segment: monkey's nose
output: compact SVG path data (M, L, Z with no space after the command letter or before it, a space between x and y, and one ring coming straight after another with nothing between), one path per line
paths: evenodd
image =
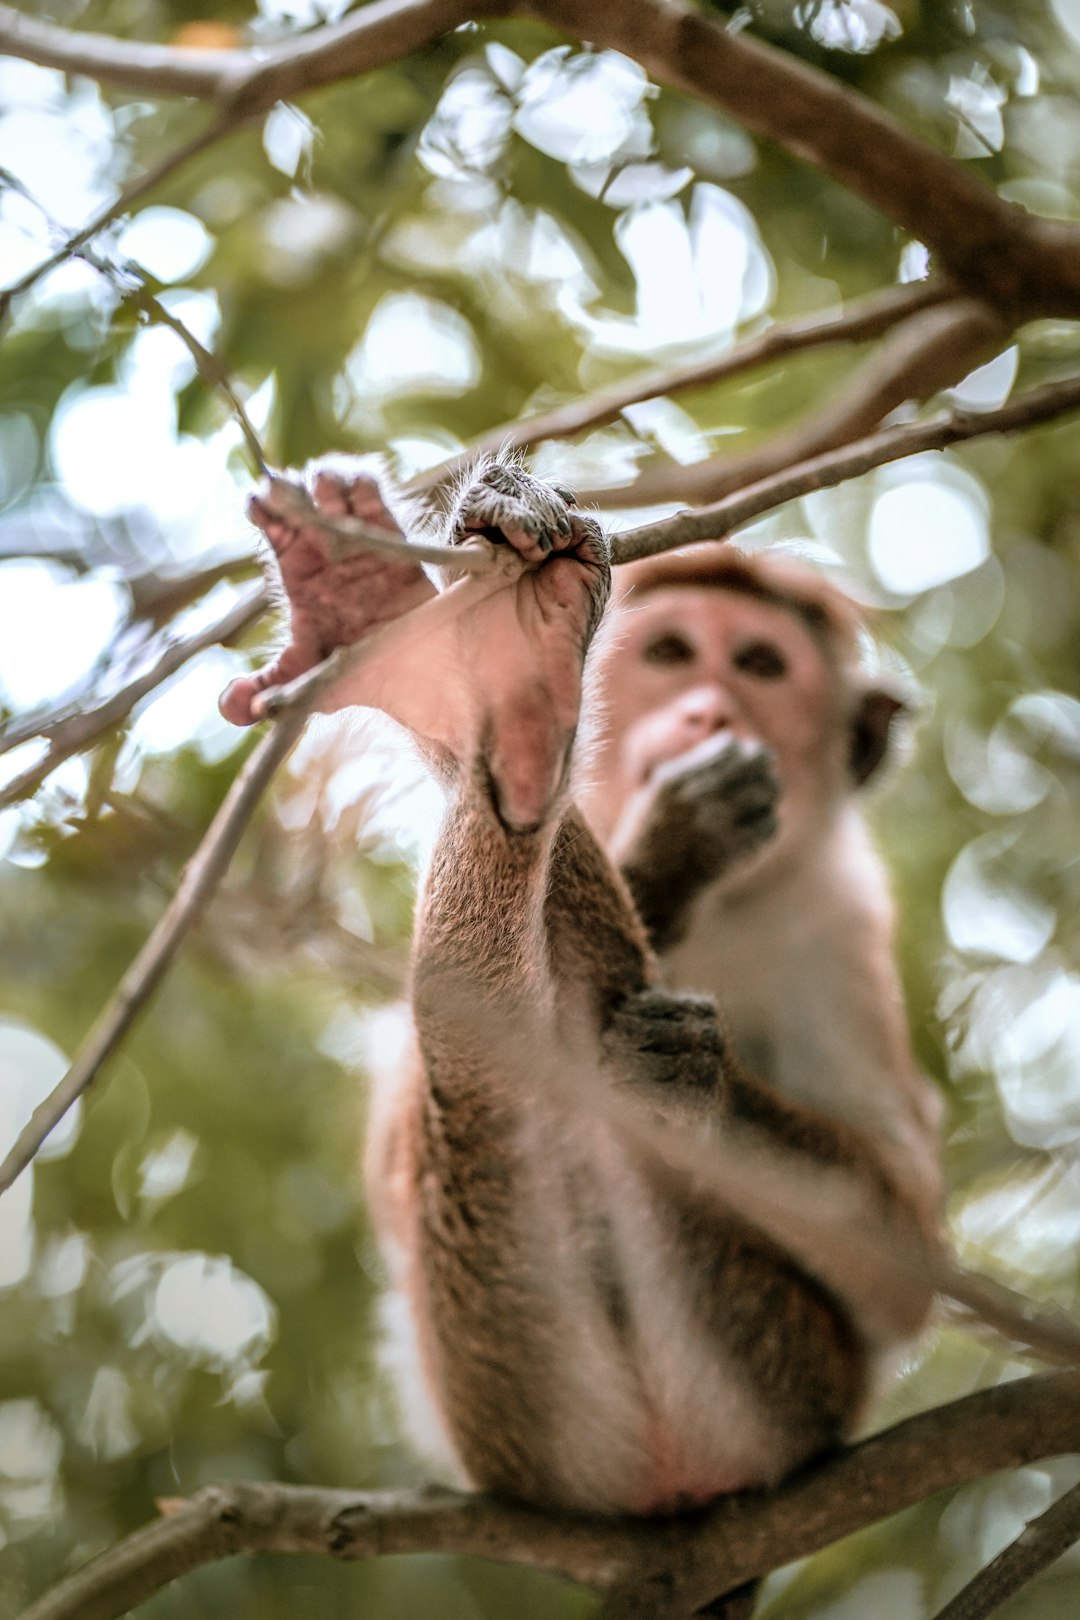
M729 695L720 687L711 684L695 687L684 695L681 705L684 719L694 730L702 736L733 727L735 716Z

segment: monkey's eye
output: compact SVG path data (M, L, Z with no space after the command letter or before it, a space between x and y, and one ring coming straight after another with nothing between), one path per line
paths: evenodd
M674 633L665 633L654 638L645 645L642 653L643 661L649 664L664 666L677 665L693 661L695 654L693 646L681 635Z
M761 640L748 643L734 654L733 662L736 668L741 672L763 680L777 680L787 673L787 662L784 656L774 644Z

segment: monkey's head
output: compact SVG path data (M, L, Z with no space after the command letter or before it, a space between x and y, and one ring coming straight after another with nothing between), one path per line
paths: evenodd
M602 836L609 836L631 799L645 790L657 769L718 734L769 749L780 784L779 834L769 847L776 850L820 825L846 795L869 780L888 755L892 725L905 706L900 696L860 667L860 616L855 604L812 568L787 558L742 554L729 545L708 543L617 569L618 603L600 671L605 718L587 807Z

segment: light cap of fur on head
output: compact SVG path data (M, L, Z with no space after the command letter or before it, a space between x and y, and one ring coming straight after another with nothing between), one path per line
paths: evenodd
M624 565L615 572L620 601L632 590L634 595L673 586L727 589L749 595L783 608L800 618L836 660L845 667L859 664L859 642L865 616L853 600L815 568L788 555L769 552L745 553L729 542L706 541Z
M915 711L916 695L900 675L882 668L879 659L867 659L868 611L813 565L778 551L746 553L728 541L705 541L622 566L616 570L616 587L620 603L658 589L673 587L724 589L748 595L792 613L812 633L824 656L854 695L850 767L855 786L863 786L892 749L894 723Z

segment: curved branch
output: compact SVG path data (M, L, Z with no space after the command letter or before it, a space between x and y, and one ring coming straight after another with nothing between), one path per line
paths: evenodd
M892 286L828 311L775 324L710 359L678 367L654 369L528 417L502 423L479 436L461 454L410 481L409 490L421 493L451 480L478 455L527 450L544 441L568 439L615 420L629 406L662 396L668 396L730 379L784 357L835 344L861 342L873 338L917 312L955 298L955 289L941 278Z
M152 667L95 706L71 710L65 706L57 715L43 716L39 724L22 724L11 738L0 733L0 754L27 740L42 737L49 741L49 750L43 758L0 789L0 810L33 794L49 774L68 758L94 744L102 734L125 719L136 705L195 656L213 646L231 642L260 617L270 603L265 586L248 593L221 618L204 629L167 647Z
M770 437L751 450L687 465L665 462L646 468L630 485L587 492L587 498L602 508L635 507L679 499L694 505L715 501L814 456L847 444L875 429L892 410L909 400L923 400L961 379L990 345L999 342L1005 334L1000 320L986 305L963 298L912 316L898 327L880 349L842 388L794 425Z
M394 62L476 17L506 8L479 0L376 0L340 22L297 34L276 46L265 49L201 50L137 42L71 30L31 18L7 6L0 6L0 52L142 93L186 96L217 101L233 116L249 117L269 109L275 102Z
M524 9L578 37L622 51L638 61L658 80L720 107L750 131L772 140L844 185L931 249L945 269L969 290L1003 306L1080 308L1080 231L1030 217L1001 199L960 164L905 129L894 118L844 83L743 31L731 32L720 21L673 0L533 0Z
M204 838L186 866L177 891L79 1049L66 1075L39 1105L0 1166L0 1194L8 1188L33 1159L48 1135L91 1084L168 968L184 938L202 912L224 874L254 810L279 764L288 756L307 718L302 710L286 715L262 738L231 785Z
M553 1571L610 1595L608 1614L647 1615L650 1583L662 1575L668 1592L692 1606L939 1492L992 1472L1080 1449L1080 1373L1057 1373L1004 1384L912 1418L842 1453L771 1492L745 1493L679 1521L582 1520L447 1491L369 1493L261 1483L210 1487L182 1505L169 1504L167 1517L143 1528L62 1581L24 1612L21 1620L113 1620L190 1569L239 1552L307 1553L350 1559L419 1551L466 1554Z
M1045 423L1080 408L1080 377L1073 377L1023 392L996 410L979 413L959 410L925 421L894 427L786 469L712 505L683 512L664 520L625 531L615 537L612 549L614 563L627 563L702 540L724 538L748 521L808 493L836 485L885 463L930 450L940 450L963 441Z

